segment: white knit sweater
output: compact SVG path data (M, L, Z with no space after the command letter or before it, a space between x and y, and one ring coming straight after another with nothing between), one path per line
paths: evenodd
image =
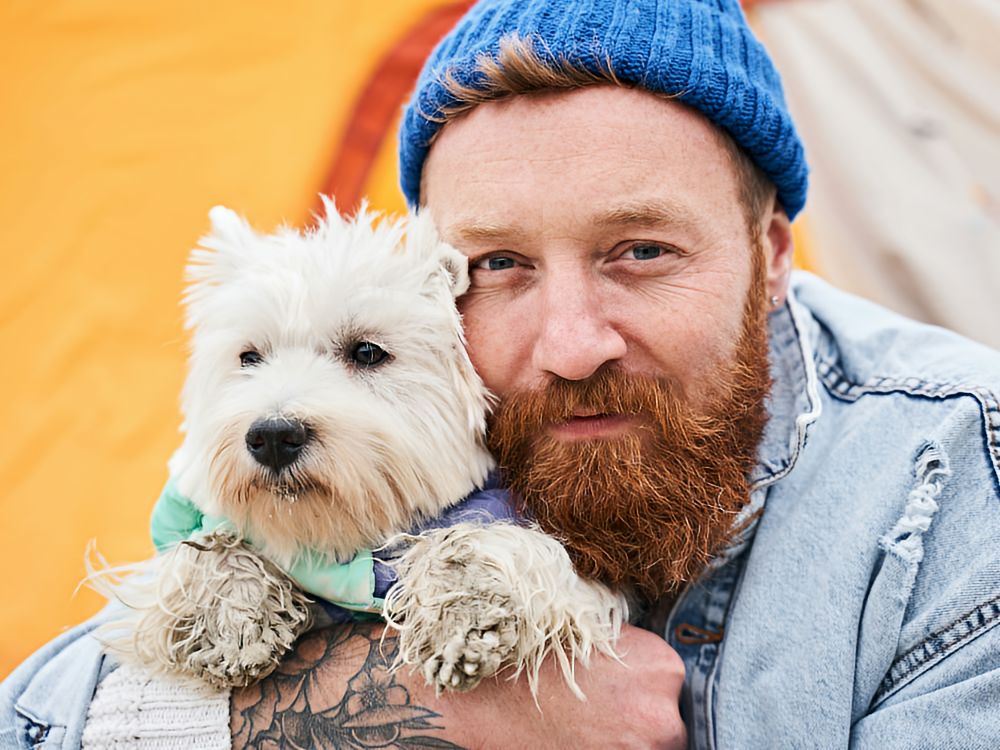
M230 728L229 691L217 691L196 681L160 674L155 674L124 663L102 680L90 705L81 745L87 750L228 750L231 746Z

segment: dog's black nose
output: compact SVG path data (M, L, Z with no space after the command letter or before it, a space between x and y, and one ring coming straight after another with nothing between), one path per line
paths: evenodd
M298 420L280 419L260 419L252 424L246 435L246 444L250 453L259 464L278 471L290 465L296 460L309 439L309 429Z

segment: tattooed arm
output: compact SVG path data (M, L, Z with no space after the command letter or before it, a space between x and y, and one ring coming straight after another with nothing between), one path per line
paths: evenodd
M231 703L231 727L234 748L314 748L318 749L388 747L411 748L459 748L463 746L442 739L441 714L421 703L389 668L396 654L398 638L388 636L380 641L381 626L358 622L311 631L299 641L295 650L269 678L248 688L234 691Z
M397 638L388 635L381 641L381 625L355 623L313 631L300 639L296 649L268 679L232 694L231 727L234 747L273 750L299 748L401 748L624 747L684 748L685 736L677 706L684 671L679 659L659 637L628 627L619 644L628 666L600 657L578 679L589 700L583 704L569 692L554 668L543 674L538 711L524 682L486 680L470 693L436 697L418 674L388 671L397 647Z

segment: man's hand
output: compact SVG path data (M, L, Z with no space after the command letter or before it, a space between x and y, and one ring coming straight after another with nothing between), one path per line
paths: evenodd
M541 676L537 708L524 680L512 682L501 677L484 681L470 693L436 695L417 673L388 671L396 651L396 638L390 633L380 642L382 625L356 623L310 632L270 677L251 687L233 692L231 707L233 747L276 748L309 747L318 749L384 747L413 748L685 748L686 736L677 708L684 673L682 661L662 639L634 627L625 627L617 646L625 664L600 656L594 658L589 671L578 667L577 680L589 699L583 703L570 692L556 666L547 663Z

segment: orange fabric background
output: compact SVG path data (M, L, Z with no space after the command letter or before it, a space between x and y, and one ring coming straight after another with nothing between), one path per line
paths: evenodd
M165 461L178 443L177 395L184 375L185 338L178 304L186 255L207 224L206 211L219 202L240 210L260 229L305 221L327 179L356 97L384 53L429 10L448 3L431 0L385 0L367 4L330 0L296 0L278 5L231 0L124 3L113 0L66 0L57 4L19 1L0 7L0 245L4 258L0 321L4 402L0 419L10 438L0 456L3 543L0 547L0 678L39 645L98 609L102 600L87 589L71 596L84 571L82 561L86 542L93 537L111 562L126 562L149 555L148 514L165 478ZM394 137L381 144L364 189L378 206L393 209L403 206L395 187Z
M385 0L365 4L334 0L296 0L278 5L231 0L124 3L117 0L64 0L56 4L17 0L0 6L0 238L4 272L0 295L0 345L4 399L0 421L8 438L0 457L2 540L0 547L0 678L39 645L98 609L103 600L85 588L74 597L87 541L94 538L110 562L134 561L151 554L147 515L166 477L165 461L179 442L177 398L184 374L185 340L178 303L187 252L207 226L206 211L219 202L243 212L261 230L307 221L318 191L328 188L354 105L365 87L399 89L398 79L369 80L382 61L442 7L465 4L432 0ZM395 174L395 124L361 123L361 132L376 133L358 189L378 208L401 209ZM409 38L408 55L429 41Z

